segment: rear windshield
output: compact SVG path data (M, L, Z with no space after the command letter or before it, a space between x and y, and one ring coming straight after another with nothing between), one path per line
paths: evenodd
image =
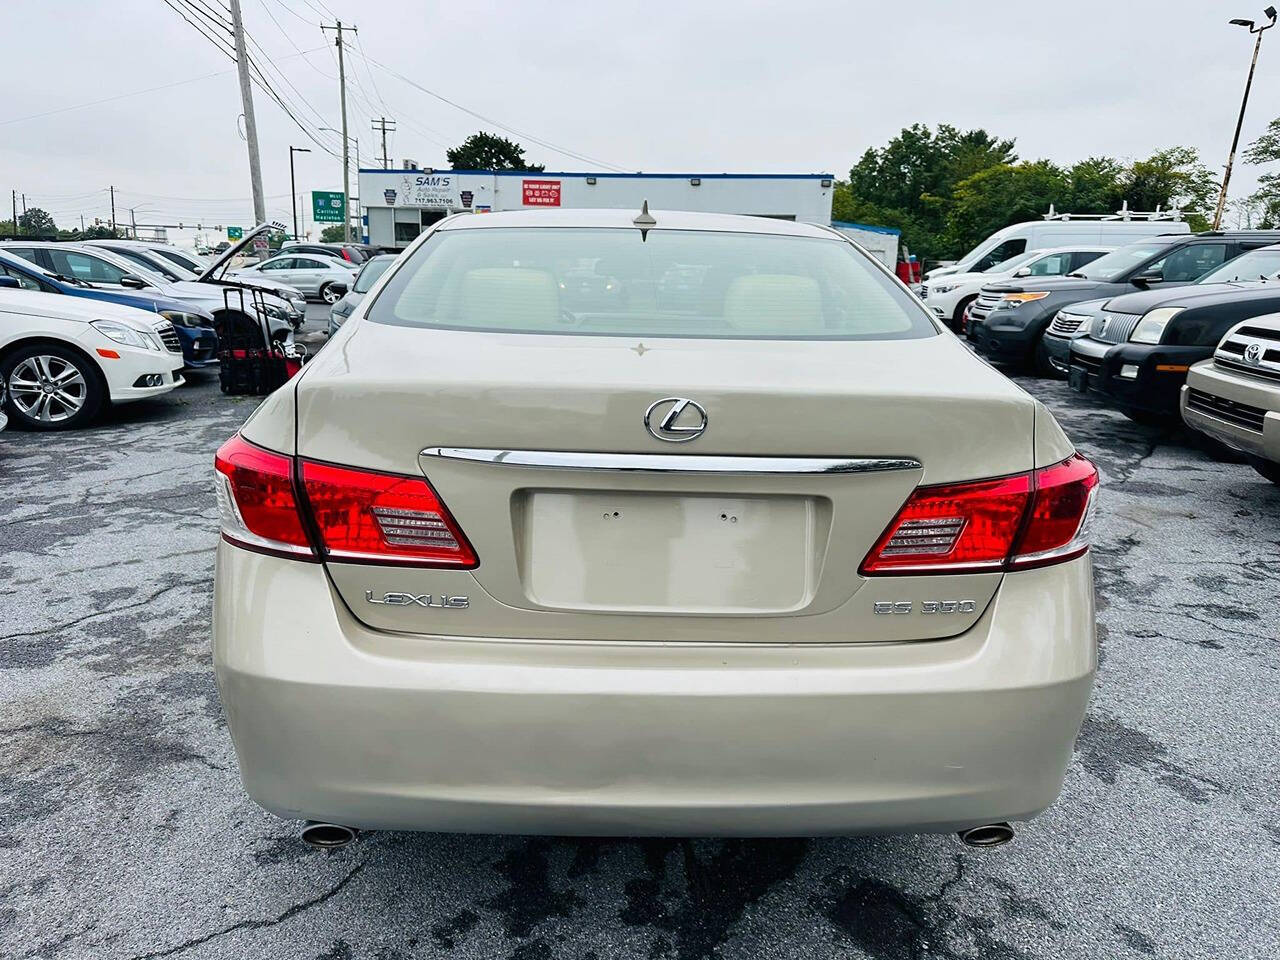
M516 333L751 339L904 339L936 335L936 328L906 290L851 245L838 239L701 231L569 228L483 228L436 232L396 271L369 311L369 320L396 325Z

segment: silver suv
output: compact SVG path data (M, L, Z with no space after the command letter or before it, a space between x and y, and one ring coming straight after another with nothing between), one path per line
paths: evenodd
M1181 393L1180 405L1183 418L1188 425L1243 453L1259 473L1274 483L1280 484L1280 312L1250 319L1232 328L1218 345L1213 358L1193 365Z

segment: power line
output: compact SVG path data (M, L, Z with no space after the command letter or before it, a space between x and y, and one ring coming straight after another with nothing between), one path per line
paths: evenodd
M620 172L625 172L623 167L573 151L496 121L421 85L377 60L366 57L367 62L376 66L405 83L424 93L477 119L557 153Z

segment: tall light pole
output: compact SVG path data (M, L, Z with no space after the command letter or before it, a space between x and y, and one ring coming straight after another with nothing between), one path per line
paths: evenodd
M309 148L299 148L289 145L290 156L291 211L292 209L294 240L299 239L299 231L296 190L294 168L294 154L297 152L311 152Z
M344 220L344 242L351 242L351 232L349 210L349 144L347 112L343 34L344 27L341 21L336 21L334 28L321 23L322 32L332 29L336 32L337 57L339 73L341 120L343 143L343 198ZM354 25L344 28L351 32L358 32L356 27Z
M249 69L241 12L240 0L229 0L232 18L233 34L248 149L255 224L266 221L265 203L262 182L258 140Z
M1230 24L1244 27L1257 37L1253 50L1251 64L1249 69L1239 114L1228 159L1225 169L1223 182L1213 222L1213 230L1219 229L1224 212L1228 188L1256 65L1259 55L1263 32L1276 24L1278 12L1274 6L1269 6L1263 11L1268 20L1265 24L1257 25L1252 20L1238 19L1229 20Z

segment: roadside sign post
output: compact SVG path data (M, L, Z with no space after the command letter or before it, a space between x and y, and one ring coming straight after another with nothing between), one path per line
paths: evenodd
M239 240L243 238L243 228L236 226L229 226L227 229L227 238L231 241Z
M343 196L342 191L312 191L313 220L318 223L344 223Z

